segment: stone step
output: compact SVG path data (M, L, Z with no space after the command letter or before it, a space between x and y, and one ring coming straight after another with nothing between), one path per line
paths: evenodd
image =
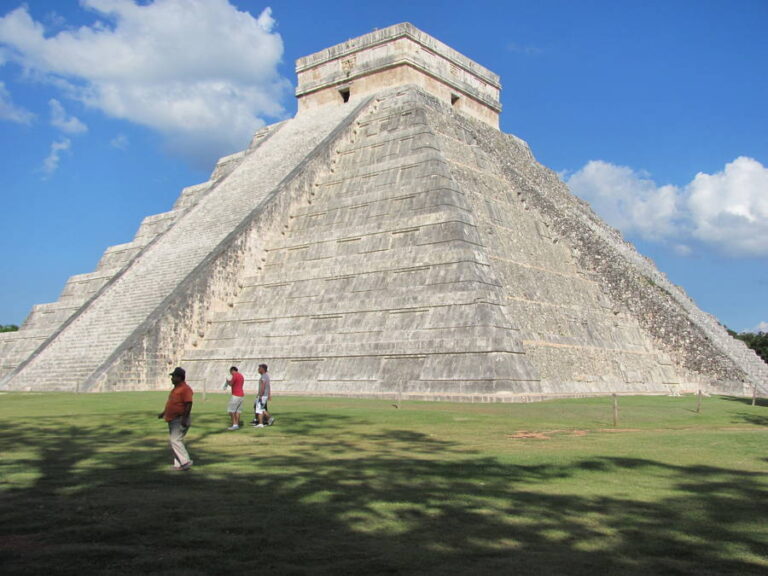
M155 243L147 248L116 281L70 323L62 333L13 377L9 385L21 387L33 382L44 383L65 378L70 374L67 368L56 368L65 357L75 358L81 367L73 381L83 381L98 368L117 347L122 343L210 252L244 217L248 216L282 179L320 143L351 109L301 117L288 122L239 164L237 168L217 185L215 198L209 194L204 196L190 209ZM54 365L44 368L47 359Z

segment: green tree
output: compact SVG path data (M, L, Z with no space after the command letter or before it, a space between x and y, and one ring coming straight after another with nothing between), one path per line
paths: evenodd
M5 332L11 332L16 331L20 328L18 326L13 324L8 324L10 325L0 325L0 333Z

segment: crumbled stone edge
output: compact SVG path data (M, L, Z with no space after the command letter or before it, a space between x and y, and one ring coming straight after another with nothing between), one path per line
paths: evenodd
M573 195L556 174L538 163L526 143L517 137L494 130L470 118L457 115L455 120L477 135L478 144L498 162L503 175L522 194L522 200L544 217L552 231L568 244L579 265L598 281L612 301L625 308L635 317L642 328L652 336L656 345L682 366L700 376L714 389L729 393L748 393L750 384L767 393L764 368L756 356L752 359L743 343L732 338L714 318L700 310L682 290L673 284L648 259L637 252L633 245L623 239L620 233L603 222L584 201ZM433 106L446 107L441 103L429 97Z

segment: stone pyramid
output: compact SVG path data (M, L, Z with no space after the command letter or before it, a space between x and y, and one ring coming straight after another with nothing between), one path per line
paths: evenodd
M736 340L569 191L553 172L537 163L524 141L498 130L500 78L412 25L399 23L298 60L297 117L259 130L246 151L221 159L208 182L184 189L171 212L146 218L132 242L107 249L95 272L71 277L58 302L36 306L19 332L0 335L0 389L96 391L167 389L169 369L182 364L196 390L217 390L233 362L248 376L266 361L279 393L509 401L614 393L665 394L701 390L743 395L768 392L768 366Z

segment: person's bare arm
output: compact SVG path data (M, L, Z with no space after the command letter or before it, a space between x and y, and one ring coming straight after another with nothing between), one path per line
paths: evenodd
M181 422L182 426L188 427L190 422L190 416L193 402L186 402L184 405L184 412L181 418Z

